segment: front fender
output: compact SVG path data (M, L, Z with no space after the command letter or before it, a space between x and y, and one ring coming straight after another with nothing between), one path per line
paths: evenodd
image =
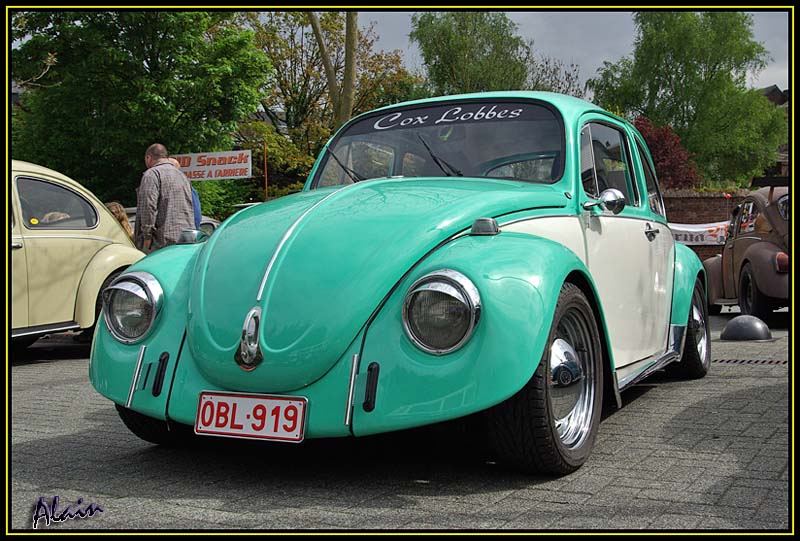
M695 252L681 243L675 243L675 250L674 277L671 320L671 325L687 326L695 282L698 277L702 277L705 292L709 291L704 267Z
M83 328L91 327L95 321L96 304L102 283L115 271L130 266L144 257L144 253L134 248L121 244L110 244L96 253L85 269L78 287L75 310L75 321Z
M561 286L569 274L576 271L589 278L589 273L576 255L559 243L530 235L504 232L496 236L466 236L450 242L423 261L399 283L366 331L356 383L353 428L355 436L419 426L464 416L490 407L512 396L528 382L543 356ZM442 268L453 269L467 276L479 290L482 306L480 320L471 339L457 351L439 356L429 354L417 348L404 333L401 319L402 303L412 283L424 275ZM367 384L367 369L372 362L380 365L374 410L366 412L363 405Z
M102 314L96 329L91 354L89 371L91 383L99 393L118 404L126 404L135 374L135 369L139 355L142 354L140 377L130 408L154 418L165 419L166 405L169 388L183 341L186 327L190 277L202 244L172 246L156 251L127 270L148 272L157 279L163 291L163 304L150 332L141 342L133 344L123 344L113 337L104 324ZM169 357L164 370L164 383L161 391L156 394L154 384L160 356L166 352Z

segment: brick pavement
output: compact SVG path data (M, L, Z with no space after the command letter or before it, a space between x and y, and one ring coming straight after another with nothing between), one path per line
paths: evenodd
M97 394L88 382L88 347L57 339L41 341L11 366L12 406L10 520L12 529L30 529L33 506L38 497L59 495L64 503L73 503L79 498L100 504L105 511L91 518L70 520L43 529L108 529L419 530L729 530L786 531L790 526L789 483L789 364L714 364L708 377L692 382L673 381L658 373L623 394L624 407L604 418L592 456L580 470L559 480L513 473L464 449L476 446L457 433L437 427L363 439L309 441L301 446L204 439L189 449L163 449L139 440L125 429L109 401ZM713 319L712 358L787 361L789 354L787 323L773 328L774 343L721 343L717 336L730 315Z

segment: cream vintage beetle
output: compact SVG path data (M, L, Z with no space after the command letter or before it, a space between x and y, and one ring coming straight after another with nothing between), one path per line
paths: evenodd
M90 372L95 389L114 402L125 424L144 440L165 444L180 440L190 425L200 435L299 442L306 438L368 435L436 423L482 412L487 439L498 459L520 470L558 475L572 472L587 460L596 438L604 399L619 406L621 392L662 367L685 379L705 376L710 363L704 268L691 250L673 241L645 142L631 124L585 101L557 94L534 92L492 92L408 102L360 115L343 126L322 150L302 192L242 210L224 222L206 242L168 247L146 258L117 279L104 293L103 330L95 336Z
M93 330L100 309L100 292L127 267L145 256L138 250L109 210L88 190L77 182L54 170L19 160L11 160L12 181L10 213L11 217L12 349L17 350L26 347L45 334L64 331Z

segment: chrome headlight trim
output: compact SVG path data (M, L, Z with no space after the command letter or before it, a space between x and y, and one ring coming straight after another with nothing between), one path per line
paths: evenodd
M424 352L438 356L447 354L455 351L462 347L471 337L480 319L482 307L479 293L477 287L466 276L459 272L451 269L441 269L423 276L412 284L405 296L402 309L402 323L406 335L413 344ZM425 290L436 291L448 295L462 302L470 309L470 321L466 333L457 343L446 349L431 347L423 342L420 338L415 335L411 328L408 317L409 307L415 294Z
M115 339L125 344L134 344L139 342L149 335L163 304L163 290L155 277L147 272L137 271L120 275L106 288L101 292L102 298L102 310L106 327ZM146 331L138 337L132 338L121 335L110 322L109 311L109 302L111 294L115 289L139 295L133 284L142 289L147 296L147 300L153 307L152 314Z

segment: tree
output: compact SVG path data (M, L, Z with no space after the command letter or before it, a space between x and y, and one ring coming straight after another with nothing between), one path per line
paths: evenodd
M759 92L745 89L747 74L760 71L766 64L769 55L762 45L753 40L751 16L738 12L652 12L634 13L637 34L633 55L614 64L606 62L588 85L594 92L594 101L604 107L622 111L631 118L644 115L657 126L671 126L696 160L705 181L735 181L744 186L774 160L777 149L788 136L783 112L772 106Z
M662 188L689 188L697 184L700 178L695 165L688 153L681 143L680 139L669 126L656 127L646 117L638 117L633 123L644 138L653 160L659 183Z
M82 182L104 200L115 199L134 205L146 148L153 142L163 142L171 153L179 153L231 149L236 124L256 109L270 68L267 59L254 47L252 33L227 25L231 15L222 12L132 11L32 11L15 13L20 44L12 51L12 75L20 81L39 75L43 61L53 54L58 61L36 82L42 85L23 92L20 110L13 116L13 158L25 159L54 168Z
M503 12L469 11L452 12L426 12L414 14L410 38L418 44L427 70L427 76L435 92L441 95L499 90L546 90L567 93L580 97L584 94L578 82L577 66L565 67L563 63L555 59L545 57L537 58L533 51L533 40L526 41L516 33L518 27Z
M305 178L322 146L331 136L335 122L332 105L327 90L328 84L320 50L305 12L282 11L278 12L247 12L239 15L239 24L255 31L255 44L269 59L274 69L261 105L270 122L253 120L241 125L236 138L246 148L253 148L255 154L267 142L270 185L276 176L279 186ZM358 33L356 72L352 115L393 103L427 96L421 79L409 73L403 65L401 51L377 51L375 28L371 25ZM323 12L318 16L337 81L343 78L345 59L345 18L341 12Z
M357 12L349 11L346 14L346 30L344 47L345 53L344 67L341 84L339 82L326 42L319 19L314 12L307 12L308 19L313 29L325 70L328 91L334 112L333 128L336 129L345 123L350 117L353 107L356 71L356 51L358 40Z

